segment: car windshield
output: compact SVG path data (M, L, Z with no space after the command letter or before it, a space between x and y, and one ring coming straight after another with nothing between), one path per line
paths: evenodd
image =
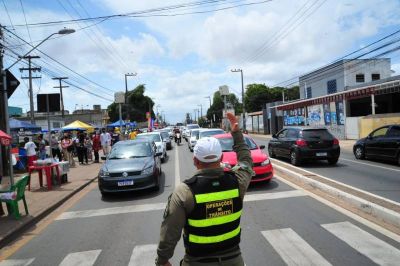
M191 137L195 137L197 140L199 137L199 131L197 130L193 130L191 133Z
M163 139L168 139L169 137L169 136L168 132L164 131L163 132L162 130L161 135Z
M319 129L317 130L303 130L301 134L304 139L332 139L332 135L325 129Z
M120 159L137 158L148 157L152 155L152 152L151 143L145 142L138 142L136 143L131 143L127 144L125 143L117 144L113 147L109 156L108 159Z
M225 152L233 151L233 138L229 137L230 138L218 138L219 141L221 145L222 151ZM254 141L247 137L244 137L245 141L251 151L252 150L257 149L257 146L254 142Z
M199 125L189 125L188 124L187 129L192 129L199 128Z
M219 129L215 130L211 130L205 131L199 133L199 138L208 137L220 134L224 134L225 132L223 130Z
M137 139L146 139L156 142L160 142L162 141L159 134L139 134L137 137Z

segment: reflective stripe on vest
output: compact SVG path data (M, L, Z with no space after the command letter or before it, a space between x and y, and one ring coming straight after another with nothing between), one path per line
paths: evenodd
M219 192L207 193L203 194L199 194L195 195L196 203L203 203L207 202L218 201L233 198L239 197L239 190L237 189L233 189L231 190L223 191Z
M190 226L197 227L206 227L215 225L219 225L231 222L239 218L240 218L242 212L241 210L237 212L229 215L213 218L198 220L188 219L188 223Z
M189 234L189 241L193 243L201 244L205 244L216 243L224 241L232 238L236 236L240 233L240 226L239 226L234 230L229 232L221 235L213 236L199 236L191 234Z

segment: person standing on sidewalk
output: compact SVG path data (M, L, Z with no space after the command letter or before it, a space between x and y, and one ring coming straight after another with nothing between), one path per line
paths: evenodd
M84 163L85 160L87 165L88 162L87 153L87 150L85 146L85 137L84 133L79 133L78 137L77 138L75 144L76 142L78 156L79 164L83 165Z
M51 137L51 141L50 145L52 150L52 155L54 159L57 155L58 160L60 161L62 160L60 148L59 149L59 144L58 140L54 134Z
M73 151L74 149L73 142L69 135L67 134L65 134L61 144L63 152L64 160L68 161L70 165L70 167L75 167L75 162L73 156Z
M180 265L185 266L198 266L202 265L213 266L244 266L239 245L241 231L240 222L244 197L253 174L252 161L249 148L245 143L243 136L239 129L238 121L232 113L226 113L232 128L231 132L234 143L233 147L238 159L238 164L229 172L225 172L220 165L222 158L222 149L218 140L212 137L206 137L199 140L194 148L193 162L198 170L193 177L179 184L169 198L165 209L161 226L160 240L157 251L156 265L171 266L169 260L173 255L177 243L180 239L183 231L183 237L185 249L185 255Z
M88 135L87 137L86 135L84 145L86 149L87 159L91 160L92 162L93 160L93 153L92 155L93 148L93 144L91 139Z
M94 158L95 156L94 163L99 163L99 151L101 147L100 138L99 132L97 130L94 136L93 137L93 141L92 139L93 144Z
M100 140L103 151L103 153L105 156L109 153L111 145L111 138L112 140L110 133L106 132L107 131L103 128L100 136Z
M46 143L44 139L43 140L43 135L39 135L38 137L39 153L39 157L41 160L45 160L46 158Z
M25 137L24 140L25 144L24 149L26 150L27 156L27 162L28 166L33 166L33 162L37 160L36 151L37 146L36 145L34 142L27 137Z

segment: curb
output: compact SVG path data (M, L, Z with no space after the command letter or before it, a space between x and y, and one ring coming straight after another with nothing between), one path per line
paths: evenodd
M4 247L17 238L31 227L36 224L56 209L72 197L91 183L98 177L96 176L80 186L64 197L39 213L36 216L32 217L18 227L14 230L10 232L6 235L0 240L0 249Z
M274 164L274 169L288 175L293 178L298 182L309 186L320 191L325 193L330 196L336 198L345 202L355 209L376 219L397 228L400 228L400 213L394 211L351 194L330 186L321 182L311 179L306 176L287 169L279 165Z

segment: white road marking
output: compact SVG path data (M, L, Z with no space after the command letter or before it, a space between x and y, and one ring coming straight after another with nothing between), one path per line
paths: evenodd
M68 254L63 260L60 264L59 266L93 266L97 258L101 252L101 250L90 250L92 251L87 251L72 253Z
M85 218L110 215L129 213L144 212L151 211L164 210L167 203L150 203L152 204L134 205L119 207L108 208L89 210L77 211L65 212L55 219L57 220L61 220L81 218ZM254 201L269 200L287 198L303 196L307 195L302 191L283 191L285 192L267 193L262 193L249 195L246 195L244 201L249 202Z
M250 201L248 202L253 201L267 200L276 199L289 198L293 197L306 196L306 195L303 191L299 190L293 190L289 191L285 191L272 193L265 193L249 194L245 195L244 202Z
M320 202L333 209L360 223L361 223L370 228L400 243L400 235L398 235L374 223L373 223L366 219L353 213L317 195L305 190L297 185L279 176L275 175L273 177L279 180L296 189L304 191L305 194Z
M175 150L175 189L181 181L180 174L180 169L179 158L178 147L176 144L174 148Z
M293 167L299 169L304 172L309 174L314 175L326 180L340 185L354 190L360 192L365 193L363 194L369 195L395 205L400 206L400 203L381 196L374 194L369 192L349 185L335 180L316 173L314 172L309 171L299 167L294 166L288 163L280 161L276 159L271 159L273 163L274 162L278 162L284 165L288 165L289 167ZM295 174L300 174L288 169L287 169L284 170ZM283 166L277 165L274 166L278 167L278 168Z
M35 259L36 258L33 258L29 259L15 259L5 260L1 262L0 261L0 266L27 266L31 264Z
M56 220L61 220L79 218L84 218L109 215L129 213L141 212L161 210L165 209L166 203L154 203L152 204L134 205L119 207L108 208L89 210L77 211L65 212L60 215Z
M376 263L380 265L399 265L400 259L400 251L394 247L381 240L367 232L354 225L349 222L341 222L339 223L335 223L322 225L324 228L346 243L359 252L369 258Z
M277 252L285 262L288 266L295 265L314 265L318 266L327 265L332 265L327 261L294 231L290 228L284 228L286 229L281 229L265 231L261 232L271 245Z
M143 245L135 246L132 253L128 266L137 266L150 265L154 265L156 256L157 245L150 244L148 245Z
M338 159L343 160L351 162L360 164L370 166L392 171L400 172L400 169L396 169L389 167L382 166L374 164L367 163L361 162L354 160L342 158L340 158Z

